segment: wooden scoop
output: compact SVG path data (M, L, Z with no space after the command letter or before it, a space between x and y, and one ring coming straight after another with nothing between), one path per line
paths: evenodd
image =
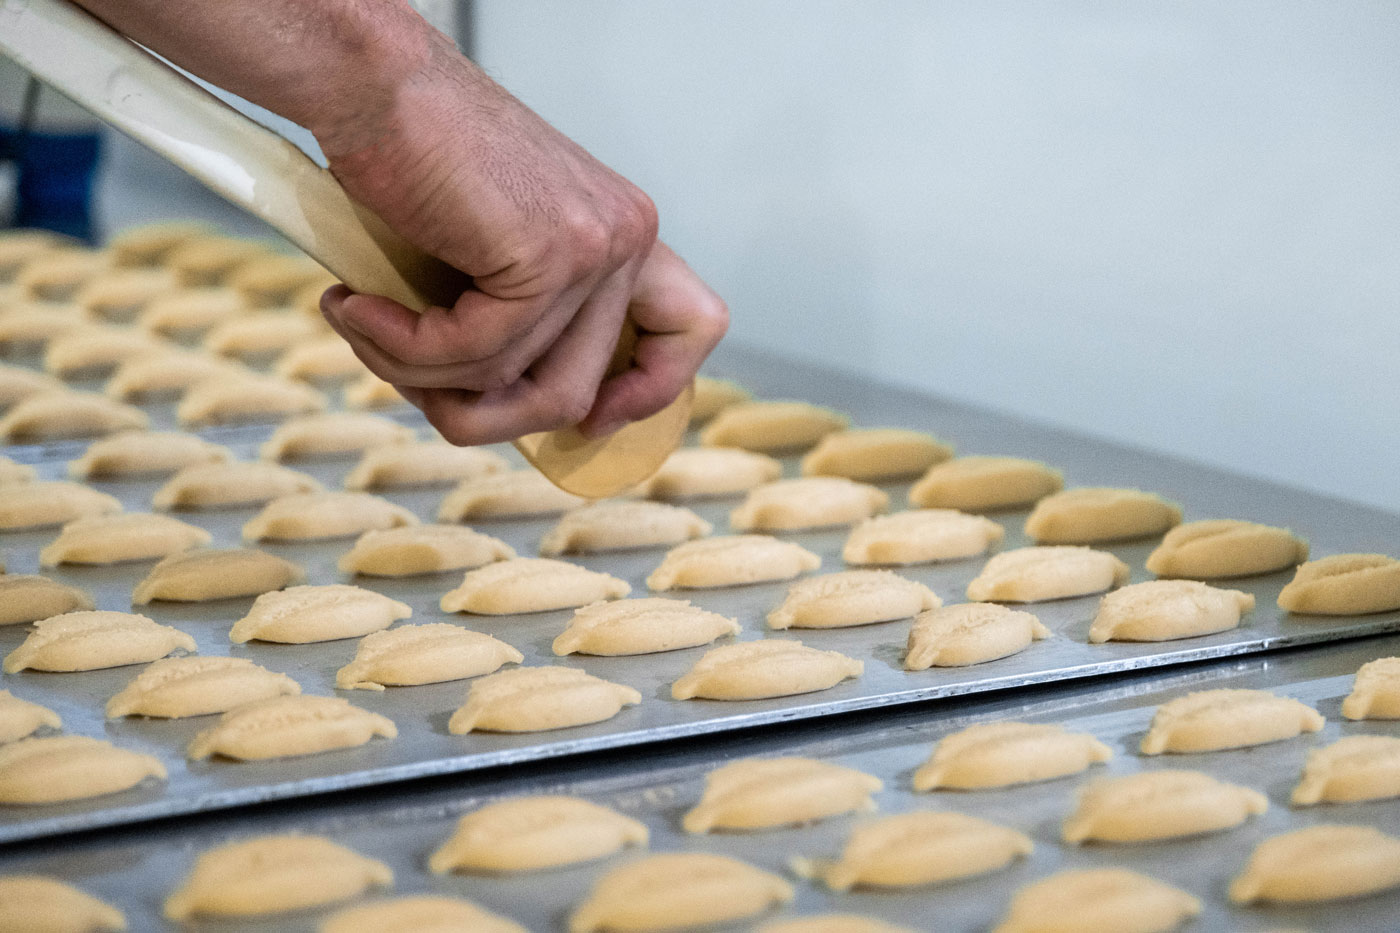
M431 305L450 306L471 281L462 273L412 247L371 212L351 200L332 175L283 138L252 121L79 8L61 0L0 0L0 52L127 134L174 162L219 194L273 226L355 291L386 296L419 311ZM693 391L690 387L664 410L599 440L587 440L574 428L528 435L513 442L525 457L559 487L583 497L600 498L620 492L646 479L679 444L689 421ZM630 367L637 331L629 320L621 336L607 374L613 375Z

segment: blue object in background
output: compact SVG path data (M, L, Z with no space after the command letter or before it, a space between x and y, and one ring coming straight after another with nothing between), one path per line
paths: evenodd
M13 158L18 168L14 226L48 229L87 241L92 239L92 184L100 152L100 137L96 131L76 133L19 132L9 127L0 127L0 151Z

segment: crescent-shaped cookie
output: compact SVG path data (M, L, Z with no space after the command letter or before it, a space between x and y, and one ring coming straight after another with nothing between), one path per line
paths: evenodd
M182 397L176 409L176 418L181 426L192 427L264 420L325 410L328 403L324 394L304 383L273 376L222 373L213 375L191 386Z
M50 393L67 391L64 383L49 375L20 367L0 364L0 409L8 408L30 397Z
M934 592L923 584L907 579L887 570L850 570L805 579L791 585L783 603L767 615L767 624L770 629L806 628L828 628L858 626L912 617L923 611L941 606L941 602Z
M358 708L341 698L290 694L253 701L236 707L223 714L216 724L196 734L187 748L187 757L194 761L217 755L238 760L258 760L306 755L362 746L376 736L392 739L398 735L395 724L389 718Z
M0 877L0 930L37 933L63 933L70 931L81 933L117 933L128 929L126 919L122 911L58 879L37 875L10 875Z
M192 221L159 221L127 227L114 233L107 241L106 248L119 266L150 266L162 262L171 250L185 242L212 234L207 225Z
M166 768L154 757L114 746L110 742L82 736L52 736L23 739L0 747L0 804L45 804L95 797L130 789L149 777L164 781L167 776Z
M7 486L0 498L0 530L19 530L64 524L88 516L110 515L122 511L121 502L114 497L81 484L65 481L38 481Z
M713 530L711 524L688 509L658 502L621 500L597 502L569 512L543 536L539 550L542 557L675 545L685 541L706 536Z
M1307 562L1298 567L1294 579L1282 589L1278 598L1279 607L1293 613L1324 615L1359 615L1400 609L1400 560L1378 554L1341 554Z
M79 610L90 610L94 608L93 598L80 588L37 575L0 574L0 625L27 623Z
M251 375L251 371L225 360L221 360L201 351L170 348L148 351L129 357L118 364L102 390L107 397L122 401L150 401L181 395L194 385L216 374L239 375Z
M729 857L705 853L664 853L631 861L603 875L583 902L574 911L568 920L568 933L588 933L605 930L653 930L676 929L732 923L755 916L772 906L793 900L793 887L779 877Z
M283 422L261 446L258 451L263 459L276 461L341 455L363 451L369 448L411 442L415 435L414 429L382 416L359 412L332 412L298 416Z
M423 441L388 445L369 449L349 472L344 481L345 488L354 491L429 486L457 483L509 470L509 462L491 449L478 447L460 447L441 441Z
M57 730L62 727L61 717L51 709L13 696L8 690L0 690L0 744L12 742L28 737L40 729L45 727Z
M246 703L278 696L299 694L302 690L297 682L285 674L270 671L245 658L210 656L191 656L156 660L106 703L105 714L108 719L132 716L172 719L222 713Z
M551 559L516 558L486 565L467 572L459 586L445 594L440 601L441 611L496 615L539 612L578 607L599 601L626 597L631 589L625 581L604 573L589 570L581 566Z
M525 927L461 898L423 895L378 901L344 909L323 920L318 933L411 933L465 931L472 933L528 933Z
M1155 713L1150 727L1141 742L1140 751L1145 755L1204 752L1253 746L1295 737L1302 733L1320 731L1325 721L1317 711L1294 699L1278 696L1263 690L1237 689L1217 689L1190 693L1161 705Z
M883 482L921 475L934 465L953 457L953 448L924 432L898 428L869 428L840 431L825 435L812 450L803 457L800 470L804 476L836 476L866 482Z
M325 383L351 379L364 374L367 370L356 354L352 346L337 334L333 333L292 345L279 356L273 368L274 373L281 377L318 383Z
M261 504L288 495L321 491L322 485L310 475L277 464L262 462L212 462L192 465L179 470L153 494L152 505L158 509L208 509Z
M659 566L647 578L647 587L655 592L681 588L713 588L792 579L821 565L820 557L796 544L765 535L732 535L707 538L681 544L668 552Z
M203 287L199 288L184 288L155 297L138 312L136 323L143 330L157 334L175 337L194 336L247 311L249 307L245 299L234 290L223 287Z
M751 400L753 395L742 386L730 380L699 376L694 381L694 394L690 422L692 426L702 423L711 419L724 409L732 405Z
M827 434L847 428L850 418L830 409L798 401L758 401L737 403L725 407L700 431L700 443L707 447L735 447L766 453L797 450L811 447Z
M1080 487L1054 493L1038 501L1025 523L1025 533L1040 544L1088 544L1133 539L1160 535L1181 522L1182 509L1154 494L1134 489L1099 487Z
M175 270L182 283L188 286L205 286L221 284L229 272L238 265L254 257L268 254L269 250L266 244L210 232L186 237L167 251L162 260L165 265Z
M966 603L926 610L916 617L908 638L903 668L910 671L926 670L931 667L965 666L995 660L1018 653L1035 641L1051 637L1052 633L1031 613L987 603Z
M1342 738L1330 745L1309 751L1299 783L1292 792L1291 801L1295 806L1308 806L1320 803L1344 803L1400 797L1400 738L1380 735L1353 735Z
M406 404L405 399L392 384L380 379L371 372L365 374L346 386L343 395L346 407L355 410L379 409L400 406Z
M436 874L458 871L489 873L511 873L544 869L596 860L631 846L646 846L650 835L646 825L608 808L577 797L555 795L517 797L486 805L461 817L452 835L429 857L428 866Z
M1223 519L1191 522L1180 525L1168 531L1160 544L1147 558L1146 569L1160 577L1175 578L1210 579L1264 574L1284 569L1308 560L1308 543L1287 529L1244 521Z
M1062 871L1022 888L1013 898L1006 915L991 933L1168 933L1201 913L1202 905L1198 899L1184 891L1121 867Z
M1344 700L1341 709L1343 716L1350 720L1379 719L1400 719L1400 657L1378 658L1363 665L1356 673L1352 690ZM5 578L0 577L0 587L4 586Z
M842 555L846 563L859 566L882 565L906 565L958 559L980 555L1003 540L1004 530L1001 525L982 516L970 515L950 509L917 509L886 515L874 516L856 525L844 545Z
M1103 592L1126 583L1130 574L1128 566L1112 554L1084 547L1068 546L1043 546L1015 549L994 555L967 587L967 598L971 601L989 601L1027 603L1083 596Z
M470 678L492 673L507 663L520 663L524 656L513 647L493 637L446 623L430 623L404 626L370 634L361 640L353 660L336 673L336 688L382 690L387 686L408 686Z
M711 771L707 776L703 795L698 803L683 816L682 825L687 832L700 834L718 830L755 830L808 823L844 813L876 809L871 795L882 789L883 783L878 778L850 768L809 758L787 757L783 758L749 758L733 762Z
M49 341L44 352L43 363L45 371L63 378L69 378L81 373L111 369L124 360L156 350L170 349L168 342L157 336L134 328L99 324L93 324L69 330Z
M93 393L56 389L32 394L15 403L0 421L0 439L12 443L26 443L66 438L94 437L131 429L145 428L149 422L148 416L141 409Z
M260 551L247 549L210 549L181 552L161 560L133 590L132 605L144 605L154 600L198 602L237 597L254 596L305 580L305 572L299 565L280 557Z
M339 559L338 567L342 572L379 577L399 577L475 568L516 557L514 549L498 539L459 525L428 524L367 531L357 539L353 548Z
M767 532L847 525L864 520L884 511L888 505L888 495L876 487L839 477L814 476L772 482L755 488L749 492L744 502L730 514L730 523L733 530Z
M1089 631L1088 642L1125 641L1153 642L1202 636L1237 628L1242 614L1255 608L1255 596L1241 591L1220 589L1193 580L1157 580L1126 586L1103 597Z
M953 459L933 466L911 488L909 495L910 505L921 508L943 508L974 512L1008 509L1026 506L1063 488L1063 478L1060 472L1038 461L1011 457L969 456Z
M419 524L417 516L410 510L380 497L365 493L331 491L294 494L277 498L267 503L258 514L243 525L242 534L245 541L306 541L359 536L365 532Z
M1256 847L1242 872L1229 886L1229 899L1238 904L1265 902L1285 904L1322 902L1364 896L1400 886L1400 840L1372 826L1321 824L1269 837Z
M30 302L4 304L0 298L0 345L9 348L31 348L44 345L61 335L86 325L91 319L87 311L75 304L61 304Z
M283 310L265 310L248 312L216 324L202 337L201 346L207 351L224 356L247 359L282 352L293 346L315 338L325 332L325 323Z
M40 551L40 566L46 568L67 564L104 565L160 558L209 543L213 538L208 531L165 515L142 513L121 513L80 518L64 525L57 538Z
M828 689L847 679L860 678L864 669L864 663L834 651L822 651L791 640L769 639L723 646L709 651L694 663L688 672L673 683L671 693L673 699L751 700L794 695Z
M80 479L168 474L195 465L229 462L233 457L231 451L226 447L183 432L161 432L135 430L121 432L92 441L82 455L68 463L68 475Z
M733 448L681 448L672 453L655 473L638 488L639 494L652 499L669 500L730 495L748 491L759 485L777 480L782 474L782 462L764 454Z
M196 643L192 636L172 627L159 624L144 616L131 613L97 610L85 610L62 614L35 622L32 633L4 659L3 670L7 673L29 670L64 672L94 670L152 661L163 657L176 650L196 651Z
M588 500L560 489L535 469L522 469L473 477L462 482L447 495L440 504L437 516L439 522L463 522L475 519L517 517L560 513L584 505Z
M233 624L229 634L230 642L241 644L253 640L290 644L300 644L364 636L385 629L394 622L411 617L413 611L408 605L376 592L345 584L301 585L259 595L246 615Z
M450 734L459 735L474 731L506 732L511 733L545 731L599 722L612 718L624 707L641 702L641 694L633 688L600 679L575 668L546 666L517 668L492 674L473 682L464 704L449 719Z
M738 634L740 627L737 621L692 605L687 601L652 597L593 603L577 610L564 631L553 641L552 650L556 655L581 654L599 656L639 655L699 646L711 643L720 637Z
M1092 841L1131 843L1206 834L1239 826L1251 816L1262 815L1268 808L1267 796L1255 790L1221 781L1200 771L1158 770L1111 778L1101 778L1087 785L1079 794L1076 809L1064 820L1061 837L1068 844Z
M945 788L965 790L1002 787L1048 780L1083 772L1094 764L1106 762L1112 757L1112 750L1090 734L1069 732L1059 725L1022 723L1009 721L973 725L945 737L936 745L930 758L914 773L913 786L918 792Z

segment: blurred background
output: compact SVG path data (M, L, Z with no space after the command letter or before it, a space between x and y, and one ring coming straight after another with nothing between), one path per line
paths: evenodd
M1123 4L1085 0L981 2L786 0L440 0L419 5L509 90L649 193L661 208L662 234L731 304L730 341L1400 512L1400 5L1392 1ZM167 216L210 217L235 234L258 229L161 160L106 132L92 196L94 233ZM0 210L14 209L13 179L0 175Z

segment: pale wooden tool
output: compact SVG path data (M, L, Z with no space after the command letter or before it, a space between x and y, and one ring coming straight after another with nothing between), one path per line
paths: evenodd
M463 274L412 247L369 211L353 202L331 174L290 143L230 107L152 55L66 0L0 0L0 52L117 128L174 162L219 194L270 224L356 291L386 296L416 310L450 304L470 282ZM620 492L647 478L678 445L689 421L693 389L689 389L663 411L599 440L587 440L573 428L524 436L514 442L523 455L557 485L580 496L599 498ZM608 374L627 369L637 332L629 321L619 343Z

